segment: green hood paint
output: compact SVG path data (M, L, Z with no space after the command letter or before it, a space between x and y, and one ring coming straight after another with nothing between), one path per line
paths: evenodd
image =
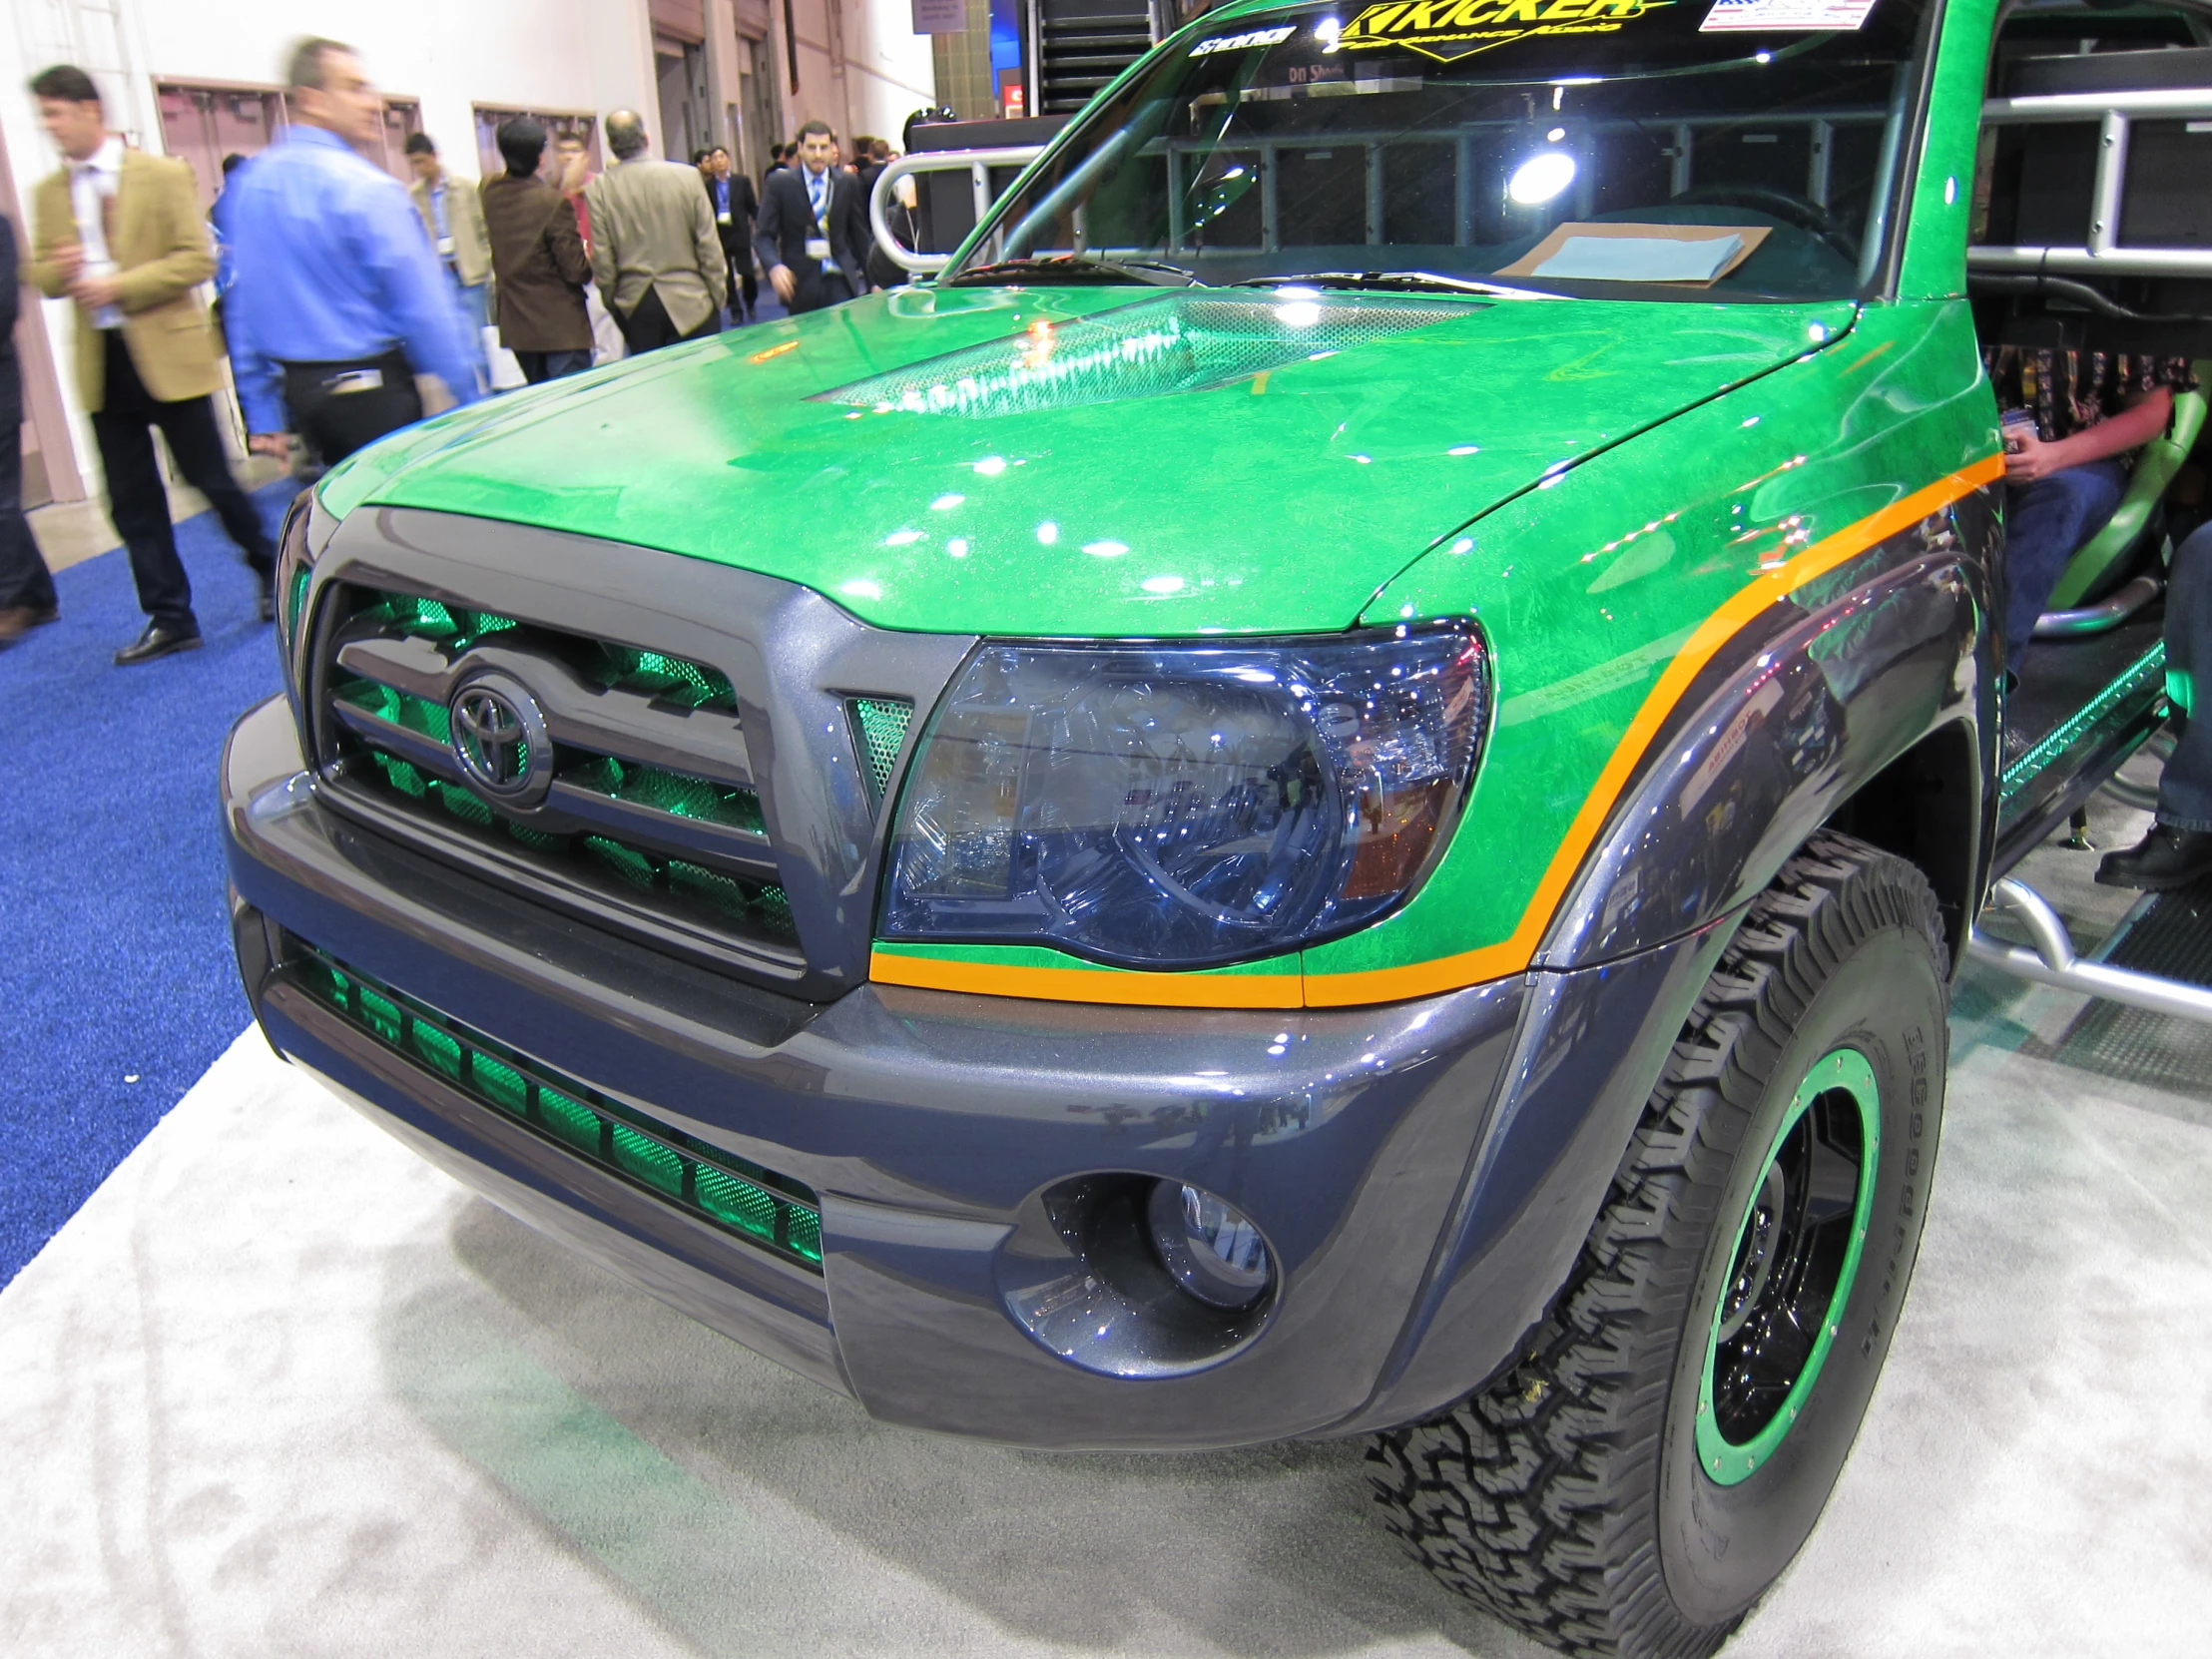
M1033 328L1159 299L1158 290L1121 288L909 290L704 341L441 416L361 453L323 483L328 508L394 504L528 523L715 560L809 585L879 627L1023 635L1141 636L1334 630L1351 625L1381 586L1475 516L1597 450L1803 354L1851 326L1851 304L1721 305L1510 299L1452 307L1446 315L1202 389L1148 395L1158 377L1096 366L1079 399L1007 415L850 406L821 395L975 346L1035 351ZM1370 313L1393 301L1365 293L1344 298Z

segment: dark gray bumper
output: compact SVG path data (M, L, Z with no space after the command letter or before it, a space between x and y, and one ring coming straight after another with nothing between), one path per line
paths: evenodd
M827 1006L786 999L525 904L317 807L287 711L273 701L242 721L225 756L225 826L247 989L271 1041L431 1159L508 1209L720 1331L860 1401L881 1419L1040 1447L1219 1447L1405 1419L1449 1400L1505 1359L1565 1273L1663 1053L1703 972L1697 940L1607 968L1518 979L1383 1008L1279 1013L1047 1004L865 986ZM1038 1192L1069 1176L1110 1170L1192 1180L1247 1210L1271 1239L1285 1276L1273 1317L1257 1341L1193 1375L1130 1380L1083 1371L1035 1342L1005 1310L1002 1254L1039 1227ZM289 982L276 957L288 932L489 1036L730 1153L807 1184L822 1195L824 1273L769 1257L546 1143L363 1036Z

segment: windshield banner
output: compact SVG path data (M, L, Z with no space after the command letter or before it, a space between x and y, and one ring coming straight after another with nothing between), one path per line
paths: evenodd
M1718 0L1699 27L1701 32L1752 31L1771 33L1805 31L1857 31L1863 26L1876 0Z
M1345 51L1390 47L1406 48L1441 62L1452 62L1532 36L1576 35L1617 32L1625 23L1671 4L1671 0L1387 0L1367 7L1340 33L1338 49Z

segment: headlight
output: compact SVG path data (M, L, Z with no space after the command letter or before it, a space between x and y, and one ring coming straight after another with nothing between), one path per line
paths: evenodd
M881 934L893 939L1047 944L1105 962L1153 968L1206 966L1268 955L1370 922L1410 892L1439 850L1461 800L1486 721L1488 689L1484 647L1471 628L1450 625L1258 646L1077 646L992 643L979 649L938 709L903 797L892 847Z

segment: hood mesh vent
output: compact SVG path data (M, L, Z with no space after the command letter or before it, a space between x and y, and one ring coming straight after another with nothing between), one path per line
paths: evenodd
M1176 292L1063 324L1041 319L1023 334L954 352L819 394L817 400L872 409L989 417L1209 389L1284 365L1323 356L1464 315L1476 304L1427 298L1318 298L1278 293L1236 297Z

